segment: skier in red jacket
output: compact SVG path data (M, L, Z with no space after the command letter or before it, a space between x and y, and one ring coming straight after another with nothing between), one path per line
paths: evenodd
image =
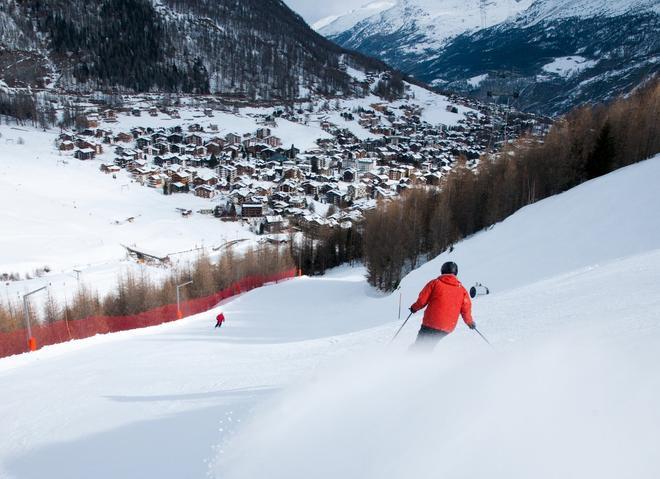
M421 292L418 299L410 308L412 314L426 307L423 322L414 346L423 345L433 347L442 339L455 329L460 314L469 328L475 330L476 326L471 313L471 302L469 294L457 278L458 268L454 262L447 262L442 267L441 271L442 275L428 283Z
M223 313L221 311L216 318L216 323L215 328L217 328L221 327L225 319L225 317Z

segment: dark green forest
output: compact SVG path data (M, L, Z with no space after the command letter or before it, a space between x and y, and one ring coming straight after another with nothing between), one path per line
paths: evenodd
M354 81L345 71L348 65L376 72L384 71L387 67L379 61L345 50L317 34L296 14L278 0L165 0L158 7L148 0L103 0L96 2L77 0L10 0L1 9L14 20L21 30L21 38L31 39L34 45L48 49L51 57L62 73L61 84L66 90L77 91L120 89L129 92L147 92L218 93L252 100L295 99L309 92L330 96L365 94L365 86Z

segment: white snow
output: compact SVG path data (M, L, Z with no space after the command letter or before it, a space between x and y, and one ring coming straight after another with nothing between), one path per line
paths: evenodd
M575 55L575 56L558 57L542 67L543 71L565 77L575 76L583 71L594 67L598 62L584 58L584 57Z
M290 147L294 145L303 151L312 148L316 147L316 139L331 138L333 137L318 126L306 125L293 122L283 119L277 119L277 126L271 128L273 135L282 139L283 147ZM241 118L226 113L223 119L225 125L235 125L232 131L239 129L239 133L255 132L262 125L257 125L254 119L250 118ZM259 109L245 108L242 112L264 113L263 109ZM244 126L240 126L242 121L246 122Z
M660 299L656 288L660 281L660 251L608 264L581 274L562 277L478 301L476 308L483 329L497 347L493 351L464 329L443 341L431 357L406 356L389 350L355 354L314 372L305 382L269 402L224 446L215 466L216 477L225 479L270 478L413 478L462 477L526 478L589 477L608 479L624 477L654 478L660 471L656 448L660 434L660 381L657 344L660 337ZM411 325L401 343L411 343L415 328Z
M417 86L411 86L411 89L415 96L416 102L424 108L422 115L422 119L433 125L437 125L456 126L463 119L465 114L469 112L478 114L475 110L459 105L452 103L444 96L435 94ZM451 105L457 107L458 114L447 111L446 107Z
M335 15L321 19L312 25L312 28L320 32L325 35L339 34L351 28L362 21L372 16L389 9L397 4L393 1L374 1L366 4L343 15Z
M394 345L386 345L397 327L399 294L383 295L366 286L362 269L343 268L323 278L304 278L250 292L221 308L229 319L220 331L212 329L215 311L168 325L49 347L35 353L0 360L0 478L71 478L206 477L206 473L225 479L263 477L277 478L540 477L653 478L660 473L655 447L660 439L660 376L657 371L660 331L660 225L656 216L660 207L660 155L528 207L491 229L460 243L451 255L442 255L404 278L401 290L403 310L449 257L459 263L461 280L468 286L481 280L494 294L475 300L475 319L494 345L494 352L462 325L429 356L419 357L404 352L414 336L421 317L413 318Z
M363 71L354 68L349 66L350 67L347 67L346 71L351 77L360 82L364 82L367 78L367 74Z
M317 31L325 27L330 24L336 20L341 16L339 15L332 15L322 18L315 22L310 25L312 29L316 30Z
M307 380L259 408L258 413L223 445L215 466L216 477L239 479L267 475L272 478L339 477L395 478L470 477L583 477L616 478L625 476L651 478L660 472L655 446L660 438L660 376L657 371L660 330L660 225L654 218L660 204L660 193L653 185L660 177L660 157L615 173L529 207L489 231L461 243L451 255L442 255L407 277L402 285L405 306L446 259L458 260L465 285L481 279L496 293L475 300L475 318L495 346L493 351L464 327L444 341L430 358L396 354L414 339L415 326L407 326L397 346L351 355L311 373ZM371 315L395 315L388 298L370 302ZM395 329L374 329L372 342L387 341ZM361 319L360 305L348 300L346 309Z
M576 2L572 0L536 0L531 7L519 15L520 19L524 19L532 24L542 21L553 20L573 17L586 18L607 16L612 17L631 12L653 11L660 14L660 2L657 0L583 0Z
M349 121L342 117L339 112L332 112L327 115L329 120L340 128L347 129L360 140L365 140L379 136L383 136L373 134L367 129L363 127L356 121ZM368 106L366 103L364 107Z
M483 74L481 75L475 76L467 80L468 84L472 87L474 88L478 88L483 81L487 79L489 75L487 74Z

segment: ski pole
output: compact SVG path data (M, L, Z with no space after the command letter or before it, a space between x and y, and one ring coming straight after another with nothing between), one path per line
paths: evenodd
M413 314L413 312L411 312L402 325L398 330L390 342L390 344L396 339L399 334Z
M480 331L475 327L474 329L481 337L489 346L493 347L492 345Z

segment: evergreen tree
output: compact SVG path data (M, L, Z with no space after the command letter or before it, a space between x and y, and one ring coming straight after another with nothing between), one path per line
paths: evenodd
M610 123L606 121L601 130L592 153L588 157L585 166L585 171L586 179L590 180L603 175L612 170L616 153L615 142L611 129Z

